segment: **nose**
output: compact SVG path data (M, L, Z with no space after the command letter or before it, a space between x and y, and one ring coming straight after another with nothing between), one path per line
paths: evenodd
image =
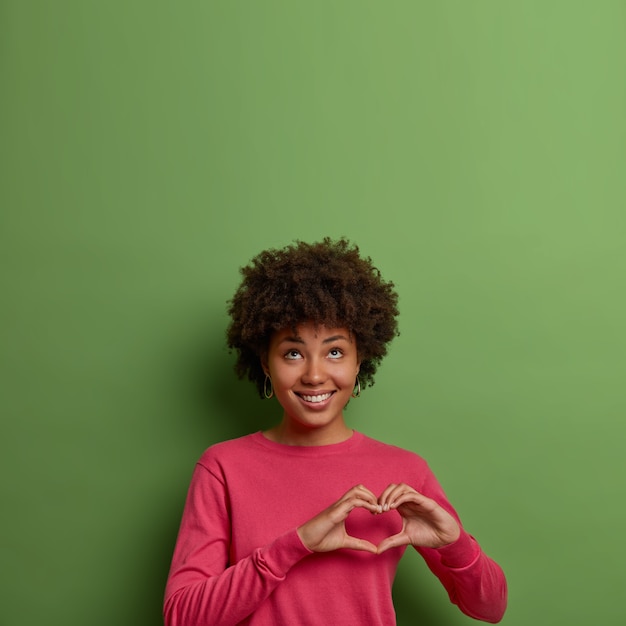
M318 385L326 381L326 375L323 360L317 359L308 359L306 365L307 365L302 375L302 383L309 385Z

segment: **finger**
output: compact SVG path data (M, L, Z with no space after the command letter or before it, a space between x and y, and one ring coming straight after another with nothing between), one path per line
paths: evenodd
M373 512L381 512L381 509L378 503L378 500L374 493L362 485L357 485L351 489L344 495L340 501L352 502L355 497L358 498L359 506L363 506L363 502L369 505L364 507Z
M361 484L352 488L348 493L348 494L353 492L370 501L371 503L376 504L378 503L378 499L374 493L363 485Z
M383 493L379 499L379 503L384 511L387 511L395 507L394 504L404 493L417 493L413 488L403 483L397 485L393 484L388 487Z
M369 489L362 484L358 484L353 488L366 493L367 493L373 497L375 498L376 497L374 493Z
M389 509L389 498L391 493L396 489L397 489L398 485L394 483L390 483L378 498L378 502L384 512Z
M366 540L353 537L347 534L344 543L344 548L356 550L369 552L375 554L378 552L378 548L373 544Z
M357 494L353 494L343 499L336 504L334 508L338 515L337 521L345 519L354 508L363 508L373 513L377 513L380 512L380 508L376 500L369 497L365 498Z
M412 504L419 508L425 512L428 512L433 510L439 506L436 502L414 490L411 489L406 491L395 494L389 505L391 509L396 509L405 504Z
M377 553L380 554L391 548L398 547L410 544L410 538L403 532L386 538L379 544L377 549Z

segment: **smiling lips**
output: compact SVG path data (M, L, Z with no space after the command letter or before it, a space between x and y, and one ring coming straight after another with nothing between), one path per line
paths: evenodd
M314 395L302 394L296 394L306 402L315 403L319 403L323 402L328 399L333 395L333 392L326 393Z

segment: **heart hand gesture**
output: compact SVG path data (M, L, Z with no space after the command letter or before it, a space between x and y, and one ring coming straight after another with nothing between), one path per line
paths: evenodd
M377 553L377 547L368 541L350 536L345 529L345 520L353 509L359 507L364 508L373 513L381 512L376 496L361 484L351 489L335 503L297 529L300 538L305 546L313 552L326 552L344 548L348 548Z
M411 487L405 484L396 485L391 483L385 490L378 500L383 512L396 509L402 517L403 526L400 532L383 540L378 547L378 554L388 549L404 545L411 545L418 547L438 548L456 541L460 535L460 527L454 518L435 501L421 494Z
M435 501L421 494L406 484L390 484L378 499L369 489L361 485L355 486L329 507L297 529L299 535L304 545L313 552L326 552L344 548L366 551L379 554L391 548L406 545L421 547L438 548L455 541L460 536L460 527L454 518ZM404 522L400 532L385 539L377 546L366 540L353 537L346 532L345 521L351 511L357 507L364 508L374 514L381 514L396 509Z

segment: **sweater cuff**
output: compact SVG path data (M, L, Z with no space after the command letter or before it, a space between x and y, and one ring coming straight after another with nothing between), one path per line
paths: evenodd
M296 528L279 537L260 552L267 568L276 576L281 578L285 576L291 567L305 557L313 553L309 549L304 546L298 534Z
M477 543L472 536L462 529L459 538L454 542L437 549L437 551L440 555L442 564L450 568L460 569L470 566L477 559L480 554L480 549Z

